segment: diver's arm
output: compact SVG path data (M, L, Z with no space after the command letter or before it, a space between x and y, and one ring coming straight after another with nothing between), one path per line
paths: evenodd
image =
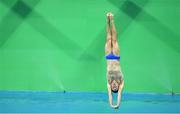
M124 79L119 87L118 94L118 95L116 108L118 108L120 106L121 100L122 92L124 85Z
M107 82L108 93L110 106L113 108L116 108L116 105L113 105L113 101L111 88L109 84Z
M109 99L109 103L111 106L112 107L113 106L112 101L112 96L111 87L107 82L108 93Z
M109 100L110 105L112 106L112 94L110 85L107 83L108 92Z

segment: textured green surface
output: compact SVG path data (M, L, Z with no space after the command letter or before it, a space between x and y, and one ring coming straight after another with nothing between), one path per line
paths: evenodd
M115 21L118 32L119 44L121 48L121 63L125 81L125 92L152 92L165 93L173 91L180 93L180 22L180 0L88 0L5 0L0 0L0 90L34 90L57 91L67 90L68 91L106 91L106 61L104 58L105 32L106 19L105 15L109 10L115 14Z

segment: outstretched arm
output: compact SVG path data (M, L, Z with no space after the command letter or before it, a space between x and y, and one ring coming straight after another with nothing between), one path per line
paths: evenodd
M109 101L110 105L112 108L116 108L118 106L114 105L113 104L113 100L112 95L111 88L109 84L107 84L108 90Z
M109 102L112 107L112 95L111 88L109 84L107 84L108 91L109 101Z
M119 87L118 94L117 103L116 107L118 108L120 105L121 100L122 92L124 85L124 79Z

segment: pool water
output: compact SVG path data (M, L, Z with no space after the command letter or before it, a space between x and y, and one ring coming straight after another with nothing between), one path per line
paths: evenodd
M78 112L80 113L85 112L89 113L100 112L106 113L107 112L130 112L128 113L135 112L135 113L142 112L151 112L151 113L155 112L162 113L162 112L171 113L176 112L176 113L180 112L180 95L171 95L159 94L127 93L123 93L123 95L121 105L119 109L113 109L109 106L107 93L95 92L49 92L21 91L0 91L0 112L68 112L66 113L73 112Z

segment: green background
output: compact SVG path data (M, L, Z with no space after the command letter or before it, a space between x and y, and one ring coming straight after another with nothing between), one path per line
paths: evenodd
M104 57L104 48L106 36L105 25L106 27L106 13L110 11L114 13L116 26L118 33L118 42L121 48L121 64L124 75L125 83L125 92L139 92L144 93L148 92L153 93L168 93L172 92L180 93L180 20L180 0L0 0L0 90L26 90L49 91L81 91L102 92L106 92L106 61Z

